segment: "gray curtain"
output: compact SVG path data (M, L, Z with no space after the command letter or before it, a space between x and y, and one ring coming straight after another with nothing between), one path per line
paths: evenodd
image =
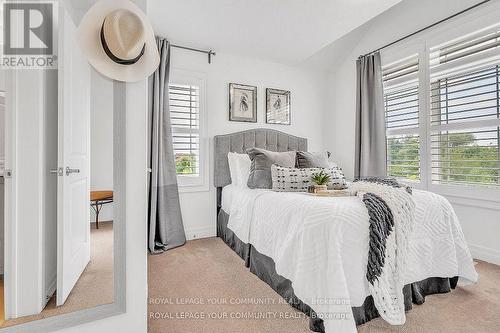
M381 61L379 52L361 57L357 60L357 76L356 127L355 134L356 138L355 147L355 178L366 177L386 177L386 162L387 150L386 146L385 117L383 97L383 91Z
M154 255L182 245L186 242L180 206L175 164L169 106L169 93L168 89L170 64L170 43L162 37L155 37L160 55L160 64L158 68L149 80L149 159L151 172L149 182L149 215L148 224L149 230L148 241L149 251Z

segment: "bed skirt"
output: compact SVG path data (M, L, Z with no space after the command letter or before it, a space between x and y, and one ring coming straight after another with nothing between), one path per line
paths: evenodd
M306 304L296 297L292 285L291 281L277 274L274 261L269 257L258 252L251 244L247 244L243 242L227 227L229 216L224 210L220 209L217 221L217 236L221 238L225 243L245 261L245 265L254 274L267 284L281 296L292 306L310 317L310 329L315 332L324 332L323 320L316 317L314 311ZM405 298L405 307L406 311L410 310L413 303L419 305L425 303L425 296L429 295L449 292L456 287L458 281L458 277L448 278L432 277L421 281L406 285L403 290ZM361 307L352 307L353 314L356 325L360 325L380 316L374 304L372 296L368 296Z

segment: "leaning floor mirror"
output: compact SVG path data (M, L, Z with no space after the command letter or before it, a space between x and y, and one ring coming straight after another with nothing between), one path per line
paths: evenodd
M40 42L51 47L52 55L29 56L37 60L31 68L23 67L27 63L3 64L0 76L0 332L48 332L125 312L125 114L125 84L115 82L102 76L90 66L77 43L78 22L87 8L76 8L77 1L39 1L32 4L13 2L0 2L4 18L26 10L39 15L54 26L54 40Z

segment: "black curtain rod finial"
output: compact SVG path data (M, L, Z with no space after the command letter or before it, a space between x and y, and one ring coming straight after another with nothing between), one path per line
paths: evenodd
M216 56L216 54L217 53L213 52L213 50L209 50L208 53L208 63L211 64L212 62L212 56Z

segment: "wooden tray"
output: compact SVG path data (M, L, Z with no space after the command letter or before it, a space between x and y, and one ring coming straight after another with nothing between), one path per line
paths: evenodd
M308 193L309 195L321 197L345 197L352 196L352 194L347 190L329 190L325 192L312 193Z

